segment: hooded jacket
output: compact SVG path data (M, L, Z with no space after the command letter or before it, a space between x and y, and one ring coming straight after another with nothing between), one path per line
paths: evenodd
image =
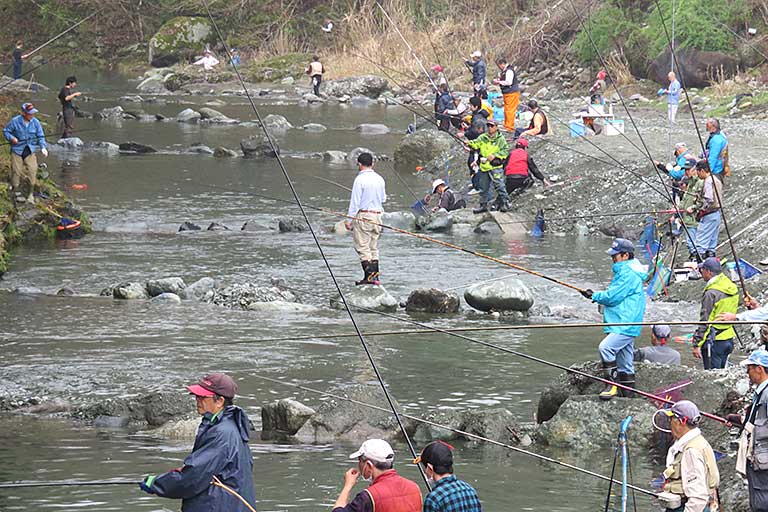
M228 406L216 415L209 413L205 414L199 427L192 453L185 458L183 467L179 470L173 470L150 479L147 483L153 493L159 496L182 500L182 512L249 512L246 506L234 496L226 491L210 484L213 476L217 476L224 484L232 488L251 504L255 506L255 493L253 481L253 459L248 445L251 423L244 411L236 406Z
M593 301L604 306L603 318L605 323L642 322L646 306L646 297L642 287L646 272L645 268L637 259L615 262L612 267L614 276L607 290L595 292L592 296ZM641 326L608 326L604 328L604 333L616 333L628 336L635 337L641 333Z
M711 322L722 313L736 313L739 301L738 288L725 274L719 273L705 285L700 312L700 321ZM700 347L707 341L707 335L713 328L715 341L728 340L734 338L736 334L732 324L724 324L712 323L705 325L700 325L694 334L693 339L694 343Z
M509 146L507 141L499 130L493 135L487 132L482 134L474 140L468 140L467 145L472 149L477 150L483 159L491 155L495 155L495 157L503 161L509 156ZM504 163L494 165L494 161L480 161L479 168L481 172L490 172L490 171L503 168Z

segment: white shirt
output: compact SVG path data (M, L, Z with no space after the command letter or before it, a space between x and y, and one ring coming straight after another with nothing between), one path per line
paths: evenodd
M513 84L514 80L515 73L513 69L507 69L505 73L504 74L504 79L499 82L499 85L510 86Z
M764 306L753 310L747 310L737 314L736 316L738 321L744 321L759 322L768 321L768 306Z
M688 500L685 505L685 512L702 512L709 503L710 493L707 482L706 464L703 455L697 450L690 449L684 452L681 462L681 476L684 493ZM669 449L666 460L667 466L671 466L676 456L689 441L702 434L699 428L694 428L687 433L674 443Z
M361 210L382 211L382 206L386 201L385 182L383 178L371 168L363 168L358 173L354 181L349 205L348 214L352 218Z
M219 60L214 57L215 56L210 55L206 55L194 63L196 65L203 65L205 71L209 71L213 69L213 67L219 64Z

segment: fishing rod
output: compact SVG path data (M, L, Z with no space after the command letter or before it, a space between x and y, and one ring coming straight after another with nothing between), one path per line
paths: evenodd
M24 77L34 73L36 70L67 53L68 53L69 49L65 49L52 56L47 59L43 59L39 64L28 69L19 78ZM9 80L0 85L0 91L17 80L14 78L10 78Z
M310 176L314 179L316 179L336 186L349 192L353 192L351 188L347 186L326 178L318 176Z
M554 464L574 470L597 478L619 484L620 482L598 473L549 457L505 443L459 429L434 422L429 420L403 413L403 417L416 422L458 434L462 436L498 446ZM248 375L263 380L325 396L382 412L389 412L387 409L348 397L269 377L252 373ZM657 493L642 488L628 485L633 489L645 494L656 497Z
M406 46L410 51L413 57L416 61L426 76L435 91L439 90L432 78L424 66L422 62L418 57L413 49L398 28L395 23L380 3L376 0L376 4L382 12L387 19L391 24L393 28L400 37Z
M626 212L614 213L592 214L573 216L556 217L550 218L545 218L545 221L559 221L594 218L613 217L633 216L638 215L674 214L678 212L674 210L656 210L652 211L644 211ZM499 224L521 224L531 222L529 221L504 221Z
M105 6L78 22L73 25L57 35L47 41L30 52L26 54L27 59L28 58L63 36L76 28L80 25L97 15L101 13L107 7Z
M616 92L623 107L645 151L645 155L648 159L653 169L660 181L664 190L665 197L674 208L678 208L664 178L655 164L654 160L624 99L623 95L617 85L612 76L608 71L608 66L597 46L590 30L585 24L581 15L576 8L573 0L569 0L571 7L578 18L582 29L587 34L594 51L601 63L611 84ZM695 246L695 241L684 222L682 226L688 240ZM703 261L697 250L696 257L698 262Z
M681 83L701 147L703 156L708 154L700 131L695 113L686 87L682 69L678 63L676 53L673 46L662 14L660 5L658 0L654 0L661 22L665 35L670 46L670 50L675 64L680 72L681 76ZM739 259L731 235L721 195L714 183L712 186L714 195L720 206L720 211L723 224L736 265L736 268L743 293L746 301L750 301L751 297L746 287L745 279L740 265L738 265ZM712 180L716 179L713 173L711 177ZM686 228L684 222L682 227ZM697 250L697 256L699 251Z
M768 61L768 56L764 53L758 48L750 43L748 39L742 36L728 26L728 25L717 19L714 19L715 22L721 25L725 28L735 36L741 40L749 47L761 56L763 57L764 61ZM758 66L763 63L761 62Z
M417 454L407 432L393 400L365 339L349 305L311 222L303 204L269 131L264 124L262 118L248 89L237 65L233 63L232 54L212 14L207 0L202 0L209 18L233 68L255 114L268 143L274 152L279 167L305 222L332 281L340 297L370 365L376 376L393 414L414 458L416 458ZM427 489L431 491L432 487L423 468L418 467Z
M20 482L0 483L0 489L21 488L48 487L92 486L121 485L139 485L142 481L126 480L94 480L92 481L49 481L27 482Z

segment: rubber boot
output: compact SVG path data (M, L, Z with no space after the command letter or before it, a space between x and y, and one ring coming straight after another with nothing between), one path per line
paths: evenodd
M510 209L510 204L507 202L503 203L502 202L498 209L498 211L505 213L508 212L511 208Z
M371 261L361 261L361 265L364 272L364 278L361 280L355 282L355 285L361 285L370 284L370 279L372 270L371 269Z
M380 285L380 281L379 262L378 260L371 260L371 269L370 284L376 285Z
M620 372L618 372L618 382L621 384L630 388L635 388L635 374ZM636 395L634 392L626 389L620 389L620 395L627 398L632 398Z
M488 212L488 205L486 204L481 204L479 208L473 209L472 212L474 214L479 214Z
M616 362L614 361L609 362L603 361L604 378L613 382L617 382L618 378L618 372ZM609 400L611 399L619 394L619 388L611 384L606 384L606 388L598 395L601 400Z

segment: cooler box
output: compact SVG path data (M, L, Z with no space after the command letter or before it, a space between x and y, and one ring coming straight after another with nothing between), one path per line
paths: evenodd
M579 119L580 120L571 120L569 123L570 136L573 138L576 137L581 137L585 135L585 127L583 121Z
M625 130L624 120L605 120L605 134L608 136L614 136L626 133Z

